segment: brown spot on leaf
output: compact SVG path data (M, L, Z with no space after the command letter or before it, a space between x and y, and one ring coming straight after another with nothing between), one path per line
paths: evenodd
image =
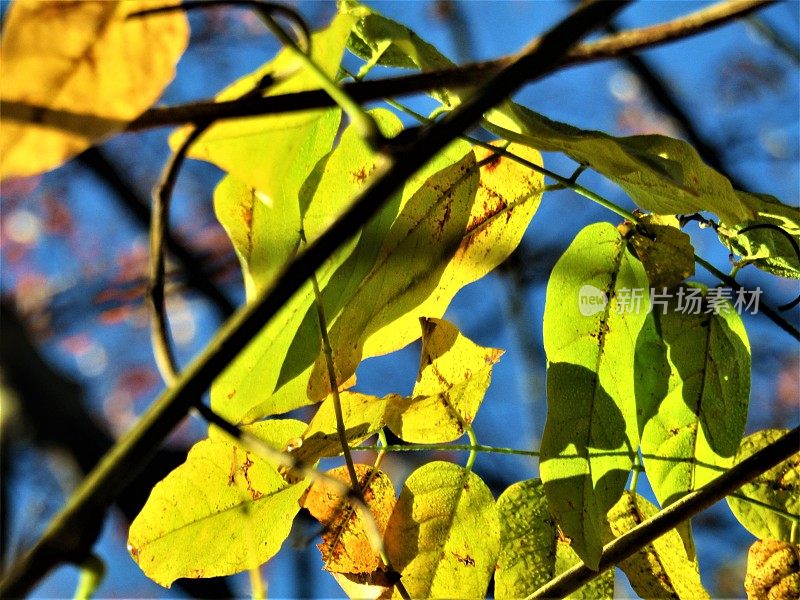
M473 567L476 565L475 560L471 556L467 554L463 555L453 552L453 556L461 563L466 566Z
M493 172L498 167L502 160L502 156L498 154L495 158L486 164L484 168L489 172Z

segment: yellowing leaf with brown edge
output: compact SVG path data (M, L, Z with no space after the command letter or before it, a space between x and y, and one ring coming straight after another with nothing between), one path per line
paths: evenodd
M619 565L628 578L634 590L643 598L678 598L690 600L710 598L701 583L698 563L695 557L689 557L680 533L673 529L643 548ZM658 508L637 494L626 492L608 514L607 542L626 533L642 522L658 513Z
M327 570L335 573L370 574L383 566L379 553L373 546L367 531L370 525L364 522L364 515L356 506L344 499L340 491L321 480L315 482L308 491L303 506L325 527L322 543L318 544ZM394 488L388 475L368 465L355 464L364 501L374 518L374 525L383 536L396 501ZM327 472L326 474L345 483L350 483L347 467L343 466Z
M3 124L0 134L0 177L27 176L52 169L104 138L124 129L127 124L155 102L174 76L176 64L188 43L188 22L181 11L126 20L127 15L148 7L178 4L175 0L131 0L123 2L18 0L11 5L2 35L2 83L0 95Z
M436 461L422 466L409 476L402 490L386 530L386 548L393 567L401 573L404 586L412 598L485 598L488 585L493 573L500 548L500 525L492 493L477 475L455 464Z
M474 154L433 176L404 206L386 238L375 265L346 304L330 331L339 381L347 379L364 357L384 355L403 347L419 337L418 316L441 317L455 294L464 286L484 276L505 260L518 245L541 200L543 177L508 158L489 159L491 151L475 147ZM322 398L327 395L329 386L324 357L319 355L308 385L309 398ZM529 148L511 145L508 150L540 165L541 158L538 152ZM486 162L476 173L475 161Z
M492 367L503 354L502 350L480 346L463 336L454 325L442 319L421 318L422 332L422 346L420 370L411 398L398 398L389 404L386 421L390 429L400 438L413 443L445 443L459 438L473 421L491 380Z

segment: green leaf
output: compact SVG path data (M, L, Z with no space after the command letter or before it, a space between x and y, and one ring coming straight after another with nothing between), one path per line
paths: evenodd
M269 116L258 116L219 122L210 127L190 148L189 156L211 162L233 175L243 183L258 190L274 203L287 202L297 205L297 190L318 159L328 152L337 130L340 112L338 108L332 108ZM252 73L238 80L216 96L219 101L236 99L254 89L267 77L273 77L276 82L263 95L270 96L318 88L318 77L307 70L290 49L283 49L274 59ZM330 77L336 77L346 42L354 23L354 17L342 14L336 16L328 27L312 35L312 60ZM174 148L184 139L189 129L184 128L172 135L170 142ZM287 168L286 158L291 156L291 168Z
M495 573L495 598L501 599L526 597L580 560L569 549L569 545L559 533L551 517L541 481L536 478L516 483L506 489L497 501L501 532L501 548ZM613 598L614 572L610 569L572 594L568 598Z
M351 444L357 444L382 429L385 423L385 414L389 403L400 398L393 393L382 398L354 392L340 392L340 398L346 437ZM320 406L307 428L297 441L293 441L292 446L297 447L291 451L297 458L307 464L315 463L319 458L337 456L343 453L337 430L333 399L331 395Z
M702 162L694 148L685 142L658 135L645 135L617 138L601 132L585 130L551 120L524 107L508 102L486 114L487 128L507 139L529 145L543 151L563 152L578 162L589 166L622 187L640 207L659 214L679 214L709 211L716 213L724 222L737 222L754 217L753 209L736 194L727 178Z
M640 226L646 233L641 233L633 226L630 242L637 257L641 260L652 288L660 291L664 288L671 289L675 287L688 277L695 274L694 251L689 236L680 230L677 218L673 216L649 214L641 217Z
M436 174L406 203L385 240L374 268L360 283L329 332L340 382L349 378L363 357L387 354L419 338L418 316L440 317L461 287L484 276L509 256L519 243L540 201L544 178L506 158L497 158L476 170L474 156L470 153L460 161ZM323 357L319 355L309 382L309 393L318 399L328 393L328 381ZM539 154L526 148L511 148L530 160L540 162ZM476 148L475 154L480 161L490 156L490 151Z
M300 240L299 232L301 225L300 206L297 199L303 182L314 165L330 148L339 123L339 113L332 111L325 113L309 127L307 139L316 141L313 148L308 142L305 148L294 150L293 166L282 174L279 194L275 191L267 192L256 188L231 175L225 176L215 190L214 201L216 215L231 239L241 264L248 299L252 299L262 290L269 286L284 265L297 251ZM269 149L281 142L270 139Z
M154 487L144 507L130 527L128 545L130 554L147 576L167 588L177 579L183 577L198 578L228 575L259 566L277 553L289 533L293 519L299 508L298 500L308 486L308 481L289 485L272 465L255 455L242 449L222 435L217 434L196 444L190 451L185 462ZM301 434L306 424L293 420L261 422L249 430L271 445L280 448L290 439Z
M345 130L337 147L319 162L302 187L296 190L294 199L279 205L265 203L258 192L229 177L221 182L215 195L215 206L220 220L229 233L242 263L249 299L272 282L276 274L294 254L300 245L301 209L307 222L306 237L310 243L318 237L324 224L321 220L326 213L334 217L344 211L376 167L379 159L375 153L368 150L353 126ZM270 393L280 384L281 373L297 363L298 347L306 352L306 366L313 361L320 349L320 337L312 286L307 282L214 383L211 392L212 406L229 420L251 422L268 415L284 412L309 403L304 392L273 398ZM317 278L328 297L336 297L345 283L370 269L374 261L374 254L366 250L375 245L382 229L388 229L397 209L397 202L390 203L381 216L366 227L363 233L340 247L317 272ZM395 136L402 127L397 117L385 110L376 110L371 114L385 135ZM339 308L326 303L326 313L333 316Z
M500 530L494 499L484 482L476 475L455 464L436 461L422 466L408 477L385 531L387 552L394 567L401 573L403 583L412 598L484 598L493 573L500 545Z
M794 515L795 525L800 519L800 454L799 452L739 489L737 493L760 504L755 503L732 496L726 498L733 513L742 525L755 536L762 539L768 538L786 541L791 541L792 520L777 511ZM742 440L734 462L738 463L786 434L788 430L768 429L753 433ZM773 507L778 510L772 510L768 507Z
M348 49L361 58L367 61L373 61L382 66L413 69L434 70L450 67L454 64L433 46L423 40L406 26L382 16L370 8L352 0L346 0L340 4L340 11L359 18L348 41Z
M665 506L715 478L730 466L744 432L750 391L750 351L746 332L739 316L728 302L718 304L719 314L703 314L707 310L714 311L709 301L694 304L693 295L703 301L698 288L680 288L666 303L653 309L661 332L670 371L665 392L644 428L641 445L648 478L661 505ZM711 291L705 297L712 298L715 292Z
M394 434L410 443L442 443L452 441L462 436L465 430L473 421L490 382L492 368L504 352L498 349L482 347L463 336L454 325L444 320L424 317L419 320L422 326L422 348L419 374L411 397L396 397L389 405L386 418L387 424Z
M618 565L625 573L637 594L643 598L678 598L692 600L710 597L700 581L699 568L696 558L688 556L680 534L675 530L671 530ZM608 522L607 543L626 533L645 520L650 518L658 513L658 508L639 495L626 491L620 500L608 513Z
M544 344L548 361L547 380L548 414L541 446L541 475L550 506L565 534L572 539L574 549L590 568L597 568L602 544L601 523L607 512L621 496L639 443L637 408L652 402L654 373L648 371L656 366L643 363L636 350L656 334L646 325L649 305L647 277L641 264L626 250L626 239L608 223L599 223L583 229L554 267L547 289L543 330Z
M721 241L727 244L746 261L765 271L787 278L800 278L800 260L794 247L788 238L792 238L800 245L800 208L786 205L774 197L764 194L753 194L742 192L736 192L756 213L755 217L741 222L723 223L724 227L718 230ZM785 234L772 228L759 228L739 234L734 233L747 227L764 224L783 229Z

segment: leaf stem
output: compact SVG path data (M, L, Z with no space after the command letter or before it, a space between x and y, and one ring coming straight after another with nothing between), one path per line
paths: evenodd
M321 338L323 355L324 355L335 415L337 432L351 482L352 488L356 493L361 493L361 488L352 458L348 441L339 392L332 348L328 334L328 329L323 300L316 275L312 274L310 278L312 285ZM304 230L300 229L300 236L303 243L307 243Z
M461 451L493 453L528 456L540 456L538 451L521 450L517 449L488 446L476 443L474 444L425 444L403 445L364 445L351 448L354 451L367 451L384 450L388 452L431 451Z
M265 583L260 566L249 569L249 578L251 590L251 596L253 600L267 600Z
M640 472L644 471L640 454L640 448L634 457L632 468L631 482L630 487L630 491L635 494L637 488Z
M470 441L470 452L467 460L465 465L465 469L468 473L472 470L477 454L479 445L474 430L471 425L467 425L466 432Z

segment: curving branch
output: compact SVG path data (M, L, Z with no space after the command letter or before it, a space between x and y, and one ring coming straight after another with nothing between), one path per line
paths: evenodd
M193 360L175 383L157 398L128 434L119 441L79 486L36 544L11 570L0 584L0 597L22 597L50 570L62 562L79 562L89 554L99 529L87 530L84 524L95 522L121 492L127 482L146 467L160 444L198 401L211 383L247 344L338 247L370 219L403 183L457 136L477 122L485 112L500 102L526 82L539 78L550 71L581 38L613 17L628 1L595 2L578 9L522 52L514 62L500 72L466 102L435 124L421 131L402 156L372 180L347 211L280 274L274 284L229 320L200 356Z
M678 525L732 493L740 487L800 451L800 428L795 428L771 444L760 450L701 488L685 496L649 519L641 523L603 548L598 571L594 571L582 564L574 566L537 590L525 599L565 597L606 570L615 566Z

